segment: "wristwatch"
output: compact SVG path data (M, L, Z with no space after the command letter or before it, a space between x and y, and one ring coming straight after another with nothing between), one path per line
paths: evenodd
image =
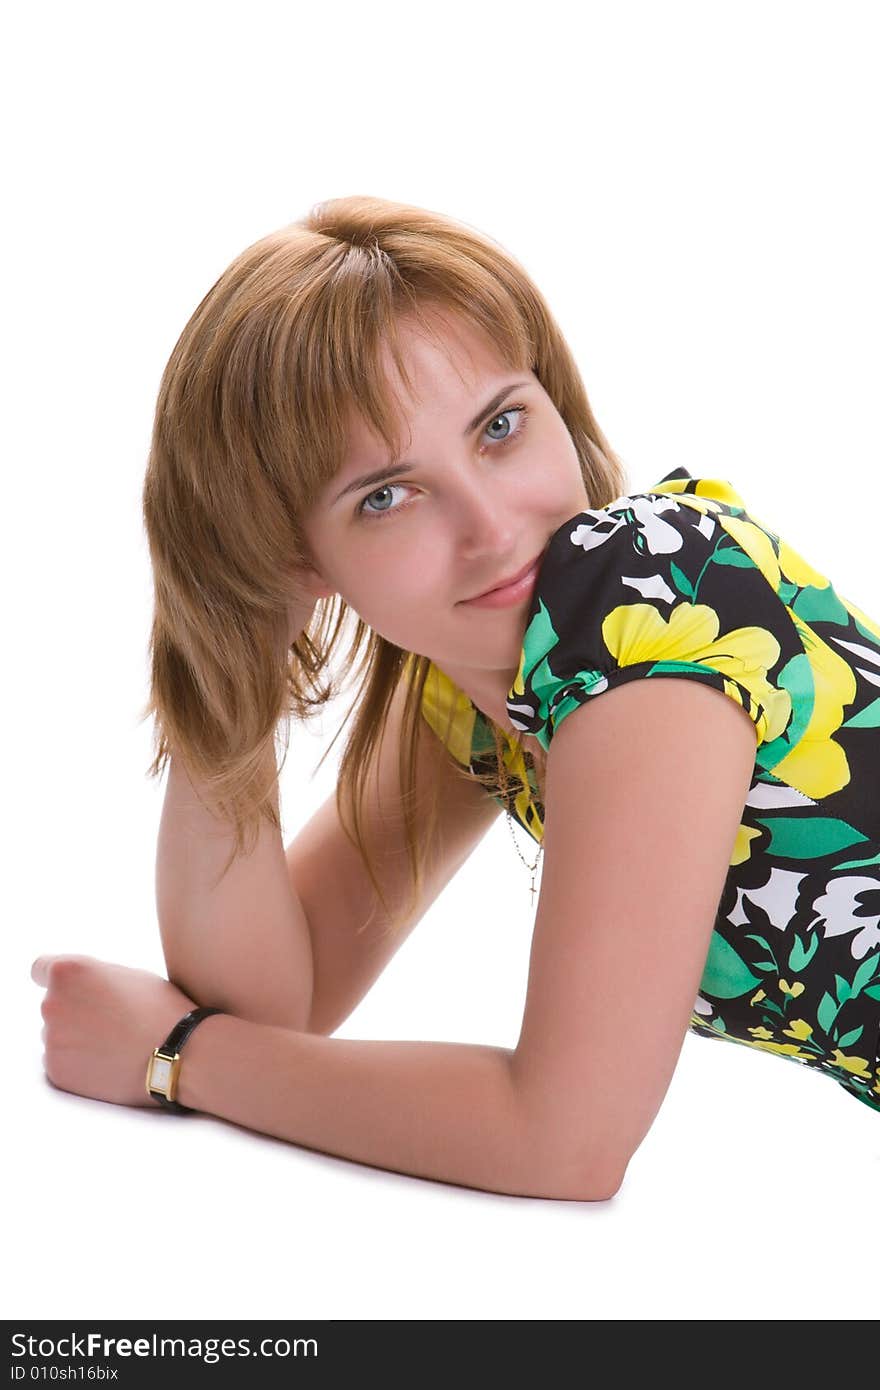
M153 1051L149 1060L146 1077L147 1094L166 1108L179 1113L192 1113L192 1107L181 1105L175 1098L180 1067L180 1049L195 1027L210 1015L221 1013L221 1009L210 1007L199 1007L186 1014L173 1028L164 1042Z

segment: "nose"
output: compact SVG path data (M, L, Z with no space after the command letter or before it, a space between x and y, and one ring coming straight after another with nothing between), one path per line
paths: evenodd
M501 500L498 480L494 482L479 470L466 476L460 474L452 501L457 528L459 553L466 559L483 557L488 555L502 559L515 555L518 534L522 528L513 514L508 500Z

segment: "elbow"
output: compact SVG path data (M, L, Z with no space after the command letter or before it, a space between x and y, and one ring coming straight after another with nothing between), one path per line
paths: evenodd
M553 1164L545 1164L539 1185L541 1196L559 1200L586 1202L601 1202L611 1200L618 1192L622 1184L626 1169L625 1164L621 1167L587 1161L563 1164L557 1161Z
M229 979L229 972L218 970L215 961L203 960L194 965L191 959L166 950L165 955L167 979L198 1006L210 1006L247 1021L267 1026L280 1027L290 1031L310 1032L309 1018L310 1000L303 990L253 980Z
M614 1198L622 1185L626 1170L625 1166L613 1169L607 1172L596 1170L588 1176L588 1180L583 1186L583 1193L579 1200L595 1202L608 1201Z
M533 1193L538 1196L573 1201L597 1202L611 1200L621 1188L627 1169L630 1155L595 1114L591 1116L574 1104L570 1104L563 1115L549 1113L545 1095L537 1105L521 1105L519 1113L522 1142L521 1152L527 1153Z

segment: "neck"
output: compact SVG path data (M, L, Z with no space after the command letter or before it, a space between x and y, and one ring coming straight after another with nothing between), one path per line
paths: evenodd
M536 738L515 728L510 719L506 704L506 696L516 677L516 671L493 677L493 672L457 672L454 667L443 666L444 672L468 697L480 712L506 733L519 738L523 748L531 754L539 768L545 767L546 753Z
M510 674L510 684L505 684L507 673L496 674L490 671L480 672L458 670L454 667L444 666L443 671L457 687L464 692L481 713L502 729L512 734L517 732L511 722L506 708L506 696L517 673Z

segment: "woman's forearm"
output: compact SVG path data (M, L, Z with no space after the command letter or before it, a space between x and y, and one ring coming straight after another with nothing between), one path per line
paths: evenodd
M235 841L231 825L217 817L200 802L182 761L172 754L158 838L156 866L156 899L160 931L169 978L199 1004L211 1004L256 1022L306 1030L312 1005L313 963L307 920L290 880L280 831L263 821L255 848L249 856L238 855L223 878L219 878Z
M526 1113L513 1079L510 1050L491 1046L427 1041L349 1040L256 1025L239 1018L218 1015L201 1022L185 1045L178 1091L180 1103L284 1140L369 1165L417 1176L506 1194L597 1201L609 1195L599 1175L573 1172L530 1138Z

